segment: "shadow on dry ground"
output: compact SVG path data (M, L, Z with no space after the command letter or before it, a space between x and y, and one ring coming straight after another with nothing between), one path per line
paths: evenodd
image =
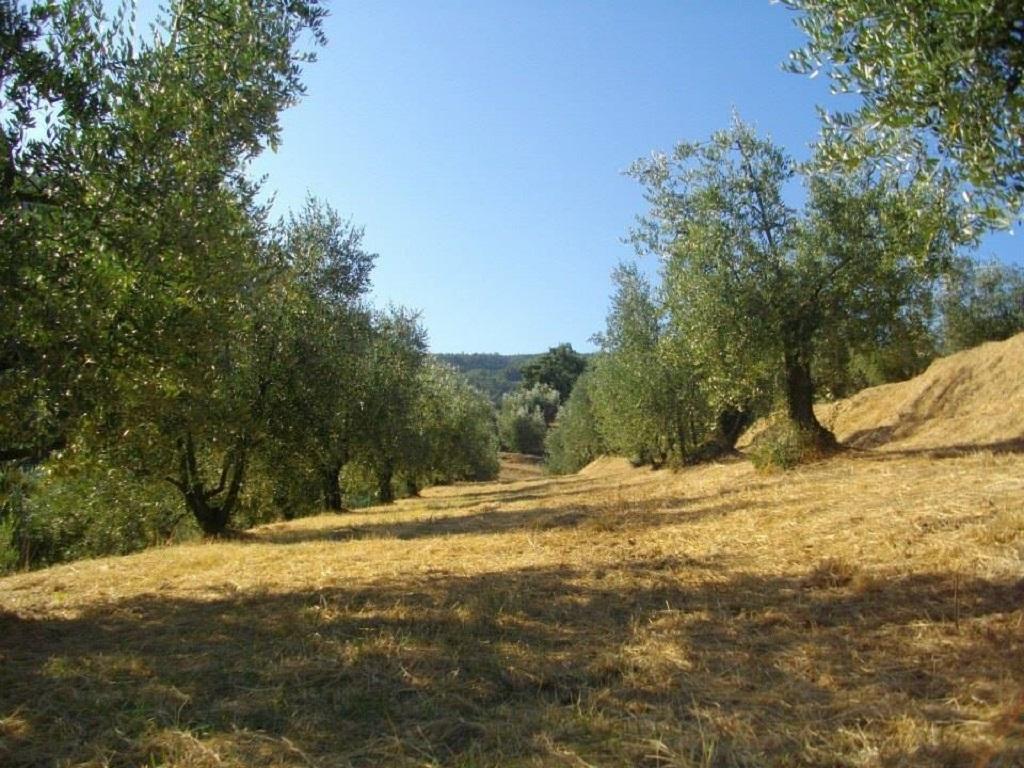
M74 619L0 617L0 762L7 766L172 764L177 765L769 765L1006 766L1024 764L1024 713L1003 695L1024 685L1024 633L1019 625L1024 583L960 582L942 573L861 582L847 575L811 573L803 578L724 577L721 562L630 561L607 573L560 567L458 577L434 577L309 593L231 594L208 602L150 596L97 607ZM981 725L966 718L957 701L967 690L979 706L1001 712L987 741L973 739Z
M298 528L285 525L264 527L256 533L244 536L242 540L257 543L296 544L314 541L345 541L386 538L407 540L465 535L497 535L520 531L549 531L563 529L575 529L605 533L617 531L638 531L685 522L694 523L719 518L737 512L749 513L765 506L757 502L734 500L695 509L685 509L686 505L726 495L719 493L712 496L696 497L661 498L648 503L635 503L624 513L619 503L577 504L570 507L539 507L522 510L504 511L496 503L472 513L404 520L363 520L346 524L342 515L336 525L322 525L315 528Z

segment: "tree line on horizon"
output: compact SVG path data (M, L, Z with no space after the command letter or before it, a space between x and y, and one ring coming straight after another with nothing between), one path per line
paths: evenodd
M515 390L522 380L522 367L539 355L533 354L513 354L507 355L496 353L434 353L434 358L453 367L462 373L470 384L489 397L495 405L499 405L503 395Z

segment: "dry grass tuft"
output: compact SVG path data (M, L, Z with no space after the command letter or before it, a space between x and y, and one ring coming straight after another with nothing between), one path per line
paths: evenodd
M988 766L1024 764L1024 453L980 448L937 456L915 450L859 450L777 475L759 475L742 459L670 473L632 468L621 460L601 459L576 476L529 478L434 489L393 506L264 526L242 540L168 547L125 557L81 562L0 579L0 764L7 766L413 766Z
M810 588L831 588L844 587L850 584L860 573L858 566L840 557L828 557L818 562L810 571L804 579L804 584Z

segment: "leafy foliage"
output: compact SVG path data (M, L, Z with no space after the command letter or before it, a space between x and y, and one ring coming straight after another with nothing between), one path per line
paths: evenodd
M828 73L836 91L860 94L861 104L854 112L825 116L831 157L847 164L881 153L901 160L902 150L935 146L937 157L919 168L928 176L936 174L938 159L947 160L952 170L978 192L984 201L978 208L989 224L1005 222L1007 214L1016 216L1024 202L1024 128L1024 9L1018 0L785 0L785 5L800 12L796 22L808 36L807 46L792 53L790 69L807 74Z
M609 450L598 428L599 423L592 397L594 385L594 371L585 371L577 380L567 402L560 407L556 421L547 434L544 442L545 466L551 472L557 474L567 474L575 472Z
M279 141L279 114L302 95L301 68L313 56L301 50L306 39L321 43L324 11L315 0L173 0L159 11L150 36L137 35L128 4L108 18L95 0L23 5L3 0L0 9L0 92L5 107L0 112L0 463L27 482L3 496L2 538L33 550L19 561L44 562L80 554L122 551L166 537L186 518L207 534L313 508L318 495L329 508L340 508L342 468L353 460L373 469L386 501L396 471L432 478L493 471L491 416L452 381L434 392L436 412L445 396L471 444L462 454L422 451L425 339L411 312L375 313L363 304L375 256L363 248L363 231L314 198L278 227L271 226L247 172L250 159Z
M544 451L544 442L548 427L556 419L559 403L559 394L555 389L545 384L537 384L528 389L523 388L504 396L497 418L499 438L502 448L506 450L536 455L542 455Z
M652 210L633 236L638 248L663 257L666 305L688 356L701 372L708 399L715 410L741 409L781 391L790 418L824 445L832 440L812 411L816 388L812 368L818 350L836 345L857 346L891 324L922 281L928 282L949 263L956 243L956 220L944 190L865 172L850 176L812 174L807 178L808 200L802 215L784 201L783 190L799 171L783 151L738 121L706 142L679 144L671 156L661 155L635 164L631 172L644 186Z
M427 482L450 482L460 480L487 480L496 477L498 472L498 441L493 409L488 399L473 387L451 367L428 359L420 372L420 395L414 419L418 429L417 440L421 445L418 462L407 467L403 472L416 488Z
M815 435L787 418L773 418L765 429L756 436L749 450L751 461L756 468L763 472L791 469L821 456Z
M707 430L708 407L689 358L682 354L662 319L662 310L648 282L633 265L619 267L612 275L617 290L613 297L605 334L597 338L603 350L594 367L592 398L603 442L614 452L627 456L637 463L664 464L671 456L681 461L702 441Z
M946 351L952 352L971 347L987 341L1003 340L1024 330L1024 271L1021 267L996 263L977 264L966 260L951 276L940 298L943 338Z
M567 400L576 381L586 368L587 364L586 357L574 351L570 343L564 343L551 348L522 367L523 386L529 389L538 384L544 384L556 390L562 402Z

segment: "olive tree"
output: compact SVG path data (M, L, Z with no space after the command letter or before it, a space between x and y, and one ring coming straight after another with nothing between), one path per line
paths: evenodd
M522 387L503 396L498 415L498 431L502 447L507 450L542 456L545 436L550 425L554 422L559 406L559 395L557 390L547 384L539 383L529 388Z
M449 365L428 358L419 373L419 392L413 416L415 429L411 437L419 450L409 455L402 470L408 492L417 493L420 487L429 483L444 483L462 480L488 480L498 474L498 443L493 408L488 398L470 385L463 375Z
M615 290L604 333L597 337L602 351L594 365L590 396L602 440L610 451L627 456L637 463L664 464L670 457L681 460L690 455L702 440L706 431L706 407L693 367L686 358L676 354L662 307L649 282L634 265L621 265L612 274Z
M593 396L595 382L594 369L590 368L578 378L567 401L559 409L557 418L544 439L545 467L554 474L574 473L609 450L601 434Z
M268 447L271 459L267 465L276 479L278 502L290 508L309 504L309 496L320 495L327 510L338 511L344 506L340 477L344 465L351 459L360 435L367 429L365 402L368 396L369 359L373 334L372 315L361 301L370 286L370 274L376 256L363 247L364 232L322 202L310 197L299 213L290 216L284 226L282 241L284 266L290 281L290 321L281 327L280 354L288 363L280 367L281 382L272 392L273 402L268 414L272 427Z
M403 309L393 309L387 312L376 313L368 358L367 384L361 406L364 414L363 429L357 450L359 457L375 474L377 481L377 498L382 503L390 503L395 499L394 478L404 467L415 465L419 460L418 453L422 447L418 434L416 414L420 391L420 374L426 362L426 335L417 314Z
M947 262L955 244L956 221L943 190L864 172L854 176L811 174L806 178L807 200L801 212L787 202L783 192L800 170L782 150L736 119L731 127L699 143L680 143L670 156L659 154L633 165L632 174L644 185L651 210L633 235L638 248L663 257L665 300L686 351L702 372L702 385L715 411L740 407L779 390L788 416L817 447L833 445L833 436L818 422L813 409L816 393L813 363L821 345L847 344L869 335L900 309L917 280L929 279Z
M526 390L538 384L544 384L556 390L562 403L567 400L578 377L583 373L587 366L587 358L574 350L571 344L563 343L550 349L545 353L526 363L521 369L523 386Z

